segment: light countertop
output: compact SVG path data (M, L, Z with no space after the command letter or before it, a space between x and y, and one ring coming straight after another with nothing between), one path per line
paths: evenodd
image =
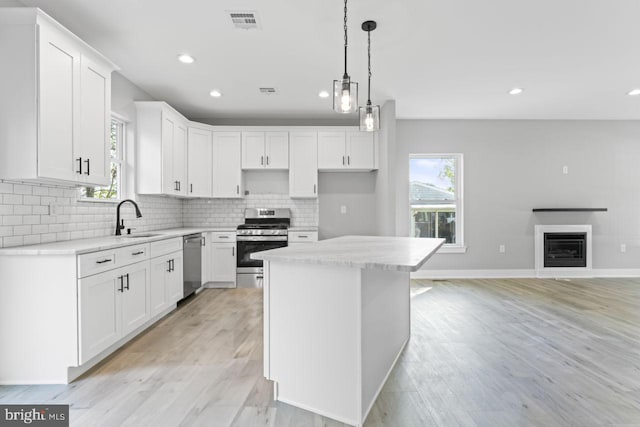
M252 254L250 258L268 261L302 263L369 269L375 269L412 272L417 271L437 250L445 241L444 239L426 238L392 237L362 236L346 236L297 246L275 249Z
M153 235L149 237L132 238L125 236L108 236L84 239L79 239L43 244L4 248L0 249L0 256L13 255L77 255L128 246L163 240L175 237L181 237L189 234L213 231L236 231L235 227L217 227L194 228L181 228L147 231L132 234Z

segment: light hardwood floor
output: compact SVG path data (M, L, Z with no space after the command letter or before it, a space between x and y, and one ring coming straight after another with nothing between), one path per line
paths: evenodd
M561 281L549 280L504 280L415 281L412 287L412 338L370 414L365 426L492 426L640 426L640 279L610 279ZM342 424L272 400L272 385L262 377L262 298L260 290L204 290L199 296L169 316L76 382L67 386L0 386L0 403L71 403L71 424L78 426L338 426Z

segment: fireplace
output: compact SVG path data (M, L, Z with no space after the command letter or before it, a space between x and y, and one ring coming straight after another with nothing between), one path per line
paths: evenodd
M586 277L591 276L592 261L591 238L592 232L591 225L535 225L535 268L537 277Z
M587 233L544 233L544 268L563 267L586 267L587 255L586 245L587 239Z

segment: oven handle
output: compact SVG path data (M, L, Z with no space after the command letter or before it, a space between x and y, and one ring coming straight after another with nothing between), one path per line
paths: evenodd
M237 235L237 241L241 241L250 242L252 241L257 242L288 242L288 236L245 236Z

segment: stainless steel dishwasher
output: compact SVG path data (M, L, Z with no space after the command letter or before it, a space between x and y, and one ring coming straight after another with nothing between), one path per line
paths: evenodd
M205 243L204 238L200 233L184 236L183 241L184 260L183 277L184 281L183 288L183 298L185 298L192 294L202 286L202 260L201 256L202 252L202 247Z

